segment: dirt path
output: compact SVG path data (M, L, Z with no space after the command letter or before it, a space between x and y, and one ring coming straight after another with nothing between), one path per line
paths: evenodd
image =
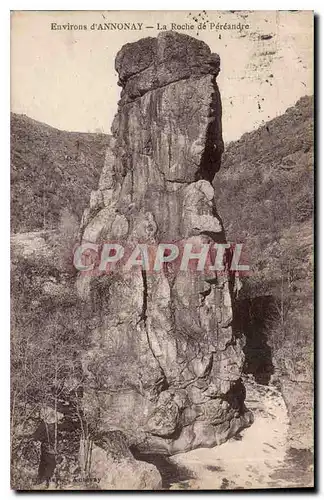
M272 488L301 486L299 477L294 476L294 463L288 462L287 453L288 415L281 393L274 387L252 383L247 385L247 395L246 406L253 411L255 420L251 427L242 431L241 435L217 447L209 449L198 449L172 457L170 461L179 469L188 471L188 479L176 481L170 484L170 489L231 489ZM295 474L298 476L298 467Z

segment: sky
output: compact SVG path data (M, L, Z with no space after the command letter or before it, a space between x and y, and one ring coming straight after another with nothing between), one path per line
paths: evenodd
M173 28L182 33L189 34L207 43L221 57L221 71L217 79L223 102L223 134L225 142L238 139L243 133L253 130L267 121L283 113L302 96L313 94L313 11L199 11L195 12L179 11L33 11L17 11L11 14L11 110L28 116L62 130L109 133L121 90L117 85L117 74L114 68L114 60L117 52L123 45L147 36L156 36L164 24L167 29ZM90 30L94 22L96 26L105 23L141 23L142 30ZM87 26L86 30L67 30L51 29L52 23L59 25L69 24ZM224 23L236 26L239 22L245 25L245 29L224 29ZM197 29L201 20L205 21L206 29ZM223 27L217 29L217 23Z

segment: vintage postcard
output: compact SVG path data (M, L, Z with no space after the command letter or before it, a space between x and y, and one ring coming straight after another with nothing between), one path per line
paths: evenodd
M11 20L11 487L16 490L242 490L314 487L314 373L313 286L314 111L313 106L314 13L310 11L12 11Z

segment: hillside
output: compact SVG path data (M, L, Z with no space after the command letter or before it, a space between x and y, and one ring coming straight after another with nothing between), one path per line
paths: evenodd
M103 166L105 151L109 142L109 136L102 134L93 134L61 131L34 120L24 115L11 114L11 229L13 233L40 230L56 229L60 218L62 207L64 207L80 220L84 208L88 202L91 190L96 189L100 173Z
M244 254L251 268L248 276L244 278L239 300L236 305L238 331L244 331L247 337L246 354L246 371L253 374L260 382L267 383L273 375L279 382L289 410L292 416L292 432L294 445L307 447L312 440L313 320L313 165L314 160L313 141L313 97L303 97L283 115L272 120L257 130L242 136L240 140L228 145L224 154L221 169L215 179L216 202L223 219L229 241L244 243Z
M303 96L294 107L288 109L285 114L270 121L255 131L243 135L241 139L228 145L222 159L222 167L215 179L216 199L220 207L226 211L222 214L226 226L229 239L234 238L249 239L257 234L262 236L270 230L277 235L294 224L299 224L312 218L313 206L313 98ZM224 202L229 199L234 202L228 203L224 206Z

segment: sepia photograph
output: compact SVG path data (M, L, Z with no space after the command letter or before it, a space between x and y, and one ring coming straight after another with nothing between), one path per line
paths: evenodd
M11 255L10 288L10 469L12 491L212 491L314 489L314 193L314 12L309 10L79 11L13 11L10 22L10 243Z

